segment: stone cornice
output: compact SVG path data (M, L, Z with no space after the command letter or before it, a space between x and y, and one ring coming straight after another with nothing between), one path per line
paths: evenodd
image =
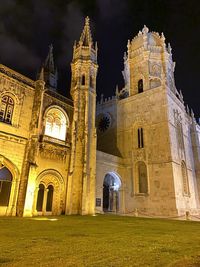
M0 65L0 73L6 74L7 76L16 80L20 82L33 88L35 88L35 82L32 80L17 72L1 64Z

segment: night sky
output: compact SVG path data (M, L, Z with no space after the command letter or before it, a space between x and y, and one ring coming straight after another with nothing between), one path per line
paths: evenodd
M200 109L199 104L200 88L199 84L200 72L200 6L199 1L186 1L176 0L172 1L160 0L78 0L71 1L58 0L0 0L0 62L5 65L35 80L37 72L45 58L48 52L48 46L52 43L54 47L54 54L59 76L59 92L69 97L70 79L70 64L72 57L72 48L74 41L79 39L83 26L85 16L90 15L93 38L98 44L99 51L98 56L99 70L97 84L97 94L99 98L102 92L106 97L114 95L117 83L122 89L123 81L121 72L123 69L123 55L126 50L127 40L132 38L143 28L144 23L151 31L164 32L167 42L171 42L173 58L176 63L175 76L177 89L182 91L184 96L184 100L194 111L196 117L200 117Z

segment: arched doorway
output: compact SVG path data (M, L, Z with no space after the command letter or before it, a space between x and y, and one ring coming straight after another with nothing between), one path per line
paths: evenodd
M65 190L64 181L61 175L55 170L45 170L37 177L36 184L35 194L33 206L34 212L33 210L33 215L59 215L65 212L64 208L65 210L64 203L64 194Z
M0 206L7 206L9 205L9 201L10 197L12 183L13 177L11 173L8 168L3 165L1 165L0 168Z
M115 212L119 211L119 205L120 197L119 190L121 186L121 181L118 175L114 172L110 172L105 175L105 176L103 184L103 211L106 212Z

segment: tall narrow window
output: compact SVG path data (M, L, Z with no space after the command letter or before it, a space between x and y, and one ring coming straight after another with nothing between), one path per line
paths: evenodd
M189 195L189 187L188 178L186 165L184 161L182 161L181 164L182 180L183 186L183 191L184 195Z
M0 108L0 121L10 124L11 124L12 120L12 118L14 107L14 100L10 97L6 95L2 97Z
M184 144L183 131L181 122L177 122L177 135L178 145L179 149L184 150Z
M46 210L47 212L51 212L52 211L53 197L53 193L54 189L52 185L49 185L47 189L48 190L47 197Z
M82 75L81 84L81 85L85 85L85 75Z
M9 204L10 194L12 182L12 175L10 171L4 166L3 165L0 169L0 206L8 206Z
M139 128L138 131L137 135L138 133L138 148L143 148L144 146L143 132L143 128Z
M145 194L149 193L148 192L148 186L147 171L146 164L144 162L140 161L140 163L139 161L137 165L138 177L138 193Z
M44 194L44 190L45 188L43 184L40 184L39 187L37 201L36 210L40 212L41 211L42 211L43 204Z
M141 78L138 82L138 93L142 93L143 91L143 81Z

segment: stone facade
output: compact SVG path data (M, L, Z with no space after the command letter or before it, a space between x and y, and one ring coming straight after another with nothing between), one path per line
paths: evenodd
M123 214L163 216L185 216L185 214L200 215L200 126L196 121L193 113L184 103L182 93L177 91L174 80L174 72L175 64L172 59L171 46L166 46L164 35L149 31L146 25L132 41L128 41L127 52L124 56L124 67L123 74L125 85L121 90L116 89L116 95L108 99L101 97L101 101L96 105L96 79L98 67L97 60L97 46L93 42L87 17L80 41L74 45L71 67L72 73L71 89L72 101L57 93L57 71L54 65L53 56L53 49L50 45L49 53L36 81L31 80L16 72L0 64L0 215L25 216L71 214L90 214L108 212L117 212Z

